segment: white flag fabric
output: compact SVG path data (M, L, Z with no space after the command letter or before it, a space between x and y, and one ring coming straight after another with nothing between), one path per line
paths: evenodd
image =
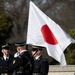
M65 58L64 53L63 53L66 47L70 44L75 42L61 27L52 20L39 9L34 3L30 1L29 15L28 24L27 37L27 39L26 43L28 44L32 44L33 45L46 47L48 54L48 55L52 57L59 62L60 62L61 66L65 66L66 65L66 61Z

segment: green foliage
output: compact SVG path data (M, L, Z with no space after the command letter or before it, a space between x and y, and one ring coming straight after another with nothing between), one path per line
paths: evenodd
M0 36L5 36L6 35L5 32L6 34L11 26L11 22L9 21L8 20L9 17L4 14L0 14Z
M75 63L75 44L71 44L65 51L65 54L68 66L69 65L74 65ZM75 39L75 28L71 29L69 33L72 38Z
M75 63L75 49L71 49L70 46L67 50L67 53L65 54L66 56L67 64L72 65L74 65Z
M69 33L72 38L75 39L75 28L71 29Z
M2 43L8 38L10 31L10 29L12 25L11 21L9 17L10 16L7 16L3 10L2 6L0 4L0 43Z

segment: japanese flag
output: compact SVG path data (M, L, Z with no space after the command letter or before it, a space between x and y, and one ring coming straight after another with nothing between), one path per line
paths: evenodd
M66 61L65 58L64 53L63 53L66 47L70 44L75 42L62 28L51 19L46 15L32 2L30 2L29 14L28 25L27 35L27 39L26 43L28 44L32 44L33 45L46 47L48 54L48 55L52 57L59 62L60 62L61 66L65 66L66 65Z

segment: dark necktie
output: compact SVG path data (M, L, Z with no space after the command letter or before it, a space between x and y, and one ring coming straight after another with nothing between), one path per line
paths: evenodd
M8 58L6 58L6 61L8 61Z

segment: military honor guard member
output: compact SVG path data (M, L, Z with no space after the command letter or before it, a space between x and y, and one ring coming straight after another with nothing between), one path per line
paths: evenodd
M38 46L33 46L32 50L32 54L34 58L34 69L33 73L34 71L33 75L47 75L48 73L49 68L48 61L46 58L43 58L41 52L43 48Z
M14 56L14 58L12 62L9 66L9 71L14 71L14 74L12 75L32 75L33 63L32 57L31 56L27 50L26 51L25 45L26 45L25 41L19 41L15 43L15 44L17 51Z
M2 50L3 56L1 59L0 57L0 75L11 75L11 74L8 70L8 66L10 63L12 59L10 56L10 44L6 43L7 44L2 45L1 49L2 48L1 52Z

